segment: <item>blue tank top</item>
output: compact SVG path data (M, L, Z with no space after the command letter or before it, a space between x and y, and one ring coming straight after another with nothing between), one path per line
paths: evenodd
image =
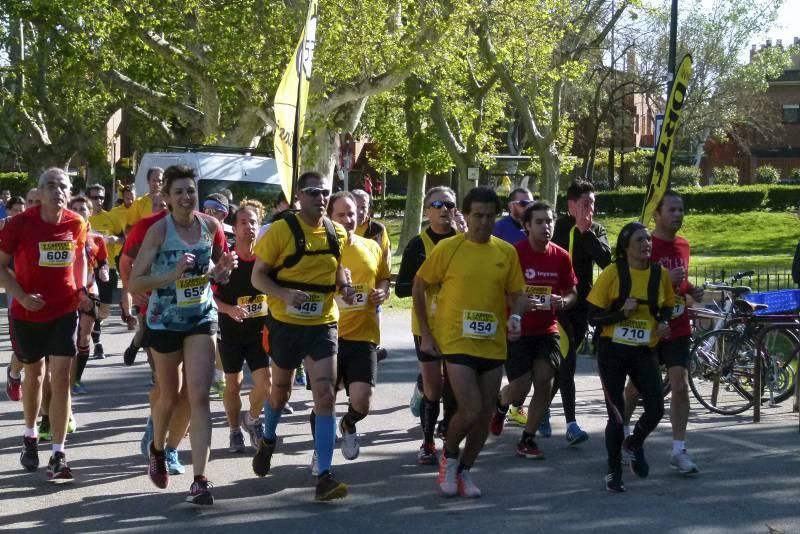
M195 255L195 264L193 268L184 272L183 277L175 282L153 291L150 296L147 313L147 326L153 330L186 331L204 323L217 321L217 311L207 273L210 269L212 249L212 237L204 220L195 215L201 226L201 237L197 243L189 245L177 233L172 215L165 217L166 223L166 233L165 238L151 266L151 275L158 276L173 272L178 261L183 254L188 253Z

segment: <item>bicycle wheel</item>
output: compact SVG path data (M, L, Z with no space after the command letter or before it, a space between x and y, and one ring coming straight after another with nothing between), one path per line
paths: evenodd
M800 341L797 336L791 329L783 327L775 327L766 332L763 336L759 348L764 356L766 386L772 389L775 403L780 403L793 395L795 382L797 376L798 352L800 348ZM768 397L764 400L768 401Z
M699 403L712 412L724 415L736 415L748 410L753 404L753 364L755 353L752 343L742 338L740 333L734 330L718 330L707 333L696 340L692 348L689 373L689 383L691 391Z

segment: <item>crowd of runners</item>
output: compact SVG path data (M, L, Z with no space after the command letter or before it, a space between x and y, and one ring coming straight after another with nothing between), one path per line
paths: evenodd
M245 434L254 450L253 475L267 477L275 451L280 451L279 424L298 380L311 391L312 474L316 477L315 500L326 501L347 497L348 486L333 476L332 462L337 440L346 461L359 457L358 423L368 416L385 350L381 348L381 306L390 296L391 252L387 229L370 218L370 195L362 191L331 193L325 176L309 171L299 178L295 203L267 207L255 200L241 199L235 207L226 194L213 194L199 203L195 170L182 165L148 170L148 193L138 198L124 188L120 205L104 211L105 188L90 184L83 195L71 196L71 179L62 169L48 169L25 198L5 198L6 217L0 220L0 283L7 292L12 350L5 389L10 400L21 401L25 421L20 465L30 472L38 471L40 443L52 442L46 475L53 484L74 481L65 450L66 436L77 428L70 397L86 393L82 380L89 358L103 358L102 328L118 293L121 319L135 333L123 359L130 366L144 347L153 375L149 417L140 444L153 485L165 490L172 476L186 472L176 452L185 436L189 436L193 475L186 501L203 506L214 503L207 474L212 431L209 392L215 385L224 405L231 452L246 452ZM678 235L684 216L682 197L668 190L655 213L655 231L635 221L624 226L612 248L605 229L594 220L594 194L590 183L576 182L567 189L567 214L556 217L555 209L523 188L512 191L505 205L491 188L478 187L465 194L460 211L450 187L434 187L425 193L423 209L429 225L405 247L394 290L397 297L412 299L411 324L420 371L409 404L420 425L419 465L438 465L438 487L444 496L480 497L481 491L470 473L489 435L501 435L507 422L523 427L514 452L525 459L546 457L535 438L552 436L550 402L560 392L568 444L576 447L590 438L576 420L575 358L590 326L596 329L597 363L608 415L605 437L608 464L605 488L623 493L622 464L640 478L649 476L643 443L665 414L661 366L666 366L671 389L672 467L687 476L699 472L686 450L690 324L686 312L687 298L700 300L703 290L688 283L689 244ZM253 379L244 408L241 397L245 362ZM347 410L337 421L336 402L339 393L347 397ZM643 412L631 426L631 418L638 405Z

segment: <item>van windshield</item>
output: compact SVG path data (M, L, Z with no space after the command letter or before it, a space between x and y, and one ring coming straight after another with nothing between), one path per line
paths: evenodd
M219 192L224 189L232 191L234 203L237 204L242 200L246 198L260 201L265 206L267 214L271 213L271 207L275 204L281 193L281 189L280 185L254 182L219 180L209 180L203 179L199 181L199 200L201 204L206 197L210 194Z

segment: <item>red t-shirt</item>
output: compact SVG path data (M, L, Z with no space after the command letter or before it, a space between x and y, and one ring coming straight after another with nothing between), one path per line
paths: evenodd
M552 243L548 243L546 250L542 252L535 252L527 239L515 244L525 283L525 293L549 304L551 294L561 295L577 285L577 281L569 254L566 250ZM522 335L526 336L550 334L558 332L556 312L551 309L531 312L524 314L521 325Z
M653 235L652 240L652 246L651 261L659 263L668 270L682 267L688 272L689 267L690 249L688 241L682 237L678 236L672 241L663 240ZM686 277L675 287L676 305L673 311L673 318L670 323L671 334L667 339L674 339L680 337L691 336L692 331L686 308L686 295L690 289L690 285Z
M106 245L103 236L90 231L87 236L89 237L87 246L88 264L90 269L95 269L107 262L108 254Z
M27 311L15 298L10 311L11 316L16 319L40 323L51 321L77 309L79 301L78 288L75 282L73 269L76 254L83 253L87 237L87 224L77 213L64 209L59 223L53 224L44 221L41 216L41 207L37 206L29 209L9 220L0 235L0 250L13 257L16 279L24 291L29 294L41 294L46 306L36 312Z

